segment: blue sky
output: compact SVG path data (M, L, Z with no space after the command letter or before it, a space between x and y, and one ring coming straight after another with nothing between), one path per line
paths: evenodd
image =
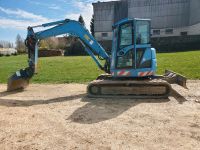
M65 19L66 18L77 20L81 13L86 23L86 26L89 30L89 23L91 19L91 17L93 13L92 3L100 0L0 0L0 40L5 40L13 42L15 42L15 38L18 33L24 38L26 37L26 29L28 26L37 25L48 22ZM108 0L101 0L104 1L110 1Z

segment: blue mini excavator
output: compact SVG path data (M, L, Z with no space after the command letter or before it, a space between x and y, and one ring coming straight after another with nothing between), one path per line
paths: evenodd
M84 47L86 52L90 55L100 69L106 72L105 73L97 77L97 79L88 84L87 91L89 97L111 97L115 96L119 97L142 98L166 98L170 94L171 88L170 84L175 83L180 85L186 88L186 77L171 71L166 71L165 75L161 76L156 75L157 62L156 57L156 49L151 48L150 39L150 20L146 19L134 19L124 19L113 25L112 52L110 56L88 31L86 28L76 21L67 19L59 21L43 24L38 26L28 27L27 37L25 43L28 50L29 65L27 68L19 70L9 78L7 90L11 91L19 89L23 89L27 87L29 83L29 81L37 71L38 55L38 42L43 39L64 34L69 34L78 38ZM41 32L34 32L33 28L37 27L49 27ZM105 64L103 66L98 59L105 60Z

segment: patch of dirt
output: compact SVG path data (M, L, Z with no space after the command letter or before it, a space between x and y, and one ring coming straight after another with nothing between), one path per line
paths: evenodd
M188 82L188 90L178 86L173 85L174 90L168 99L150 99L146 100L136 99L93 99L86 96L86 85L82 84L57 84L53 85L45 84L33 84L24 91L8 93L6 91L6 85L0 85L0 148L8 150L13 149L19 150L42 149L56 149L60 150L73 149L98 149L102 150L119 149L144 149L148 150L163 149L185 149L198 150L200 146L200 102L200 80L192 80Z

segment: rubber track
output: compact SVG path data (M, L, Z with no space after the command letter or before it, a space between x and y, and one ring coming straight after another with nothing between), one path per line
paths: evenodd
M89 84L87 89L87 93L89 97L100 98L109 98L113 97L118 98L128 98L147 99L153 99L168 98L169 95L171 90L171 85L165 81L164 80L160 80L154 79L155 80L136 81L137 80L132 81L128 80L129 81L122 81L102 80L95 80ZM94 91L95 88L95 93Z

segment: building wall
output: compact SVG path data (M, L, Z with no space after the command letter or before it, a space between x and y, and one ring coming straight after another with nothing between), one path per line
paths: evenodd
M112 32L99 32L95 32L95 38L97 41L104 40L111 40L112 38ZM101 36L106 33L108 35L106 36Z
M199 23L197 24L196 24L189 26L177 28L173 28L173 33L171 34L166 34L166 29L158 29L160 30L160 34L158 35L153 35L153 30L155 29L152 29L151 33L153 38L154 37L167 37L178 36L182 36L181 33L183 32L187 32L187 35L200 35L200 23Z
M152 1L146 0L128 0L128 17L131 18L150 18L152 21L152 28L162 29L163 28L175 28L179 27L188 26L189 22L189 0L150 0Z
M116 1L114 4L114 15L115 13L114 18L114 23L115 23L121 20L122 19L127 18L128 14L128 5L127 1Z
M107 2L109 3L101 2L103 3L98 2L97 3L93 3L94 13L94 28L95 32L107 32L112 31L112 26L114 22L114 2Z
M190 25L194 25L195 24L200 23L200 0L190 0L190 17L189 22L190 20Z
M95 31L95 37L98 41L112 41L112 25L121 19L126 18L151 18L151 28L152 38L156 38L179 37L183 37L185 42L187 40L186 35L190 37L190 42L193 35L195 39L198 39L196 35L200 35L200 0L120 0L122 1L103 2L93 3L94 9L95 23L94 27ZM158 30L160 34L155 34ZM166 32L170 30L170 33Z
M189 30L188 35L200 35L200 23L196 24L195 24L189 27Z

